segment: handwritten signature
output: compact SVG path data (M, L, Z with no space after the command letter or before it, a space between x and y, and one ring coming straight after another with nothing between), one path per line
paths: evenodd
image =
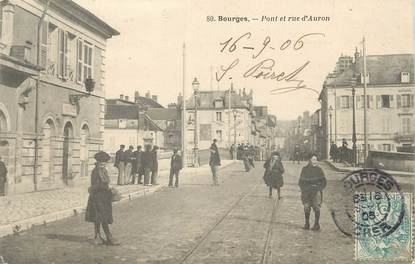
M318 94L320 93L316 90L306 86L303 79L299 79L300 73L312 62L308 60L292 71L288 73L285 71L275 71L276 59L268 58L256 63L245 71L242 76L245 78L249 78L265 80L273 80L279 82L291 83L289 86L272 89L270 94L279 94L286 93L302 89L312 91ZM235 39L232 37L223 42L220 43L221 47L220 52L227 52L232 53L240 47L245 50L255 50L255 47L246 45L249 43L241 43L242 39L246 41L251 39L252 33L248 32ZM283 51L290 47L291 47L296 51L302 49L304 46L304 38L312 36L326 36L322 33L309 33L301 36L294 42L289 39L285 41L279 46L279 50ZM226 75L231 80L230 72L238 66L241 60L240 58L236 58L228 65L221 65L219 72L215 72L216 81L220 82ZM255 60L261 55L265 49L275 50L271 43L271 38L267 36L260 47L258 52L254 53L250 59Z

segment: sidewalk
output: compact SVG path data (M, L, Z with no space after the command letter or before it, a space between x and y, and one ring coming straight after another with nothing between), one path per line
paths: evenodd
M4 197L0 197L0 237L18 233L24 230L30 229L32 226L44 224L79 214L84 212L87 203L88 195L88 186L78 186L60 189L13 195ZM169 171L160 171L158 179L159 185L153 186L134 185L116 186L122 195L122 200L116 203L130 200L159 191L168 185ZM187 168L182 170L180 175L181 179L188 178L200 173L207 173L211 170L207 164L198 168ZM223 160L220 170L234 163L232 160ZM112 178L112 183L117 181Z
M414 184L415 178L415 173L400 171L382 170L396 178L399 184L400 183L407 183ZM351 172L362 169L362 167L356 167L348 166L342 163L334 162L330 160L325 160L326 164L327 164L333 169L340 172L347 172L345 173Z

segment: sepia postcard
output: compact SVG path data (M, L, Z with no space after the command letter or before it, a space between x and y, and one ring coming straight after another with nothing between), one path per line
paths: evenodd
M414 2L410 0L227 0L0 0L0 264L49 264L192 263L196 264L251 263L345 264L356 263L415 263L414 246L415 150Z

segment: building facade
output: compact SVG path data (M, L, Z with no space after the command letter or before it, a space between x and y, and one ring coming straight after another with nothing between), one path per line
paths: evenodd
M233 90L229 91L199 91L196 96L197 108L197 128L198 148L202 150L210 147L213 139L217 139L217 145L221 148L230 148L231 144L246 143L254 144L254 140L252 120L254 113L252 103L252 92L246 95L245 91L238 93ZM186 135L186 146L189 151L195 146L195 97L193 96L187 100L186 107L185 123Z
M415 131L414 116L414 54L398 54L396 55L375 55L367 56L367 86L366 95L367 107L368 149L384 151L408 151L414 148ZM357 142L357 148L360 154L363 148L364 140L364 131L363 70L363 58L356 52L354 62L349 68L336 74L330 74L327 78L320 95L321 111L323 120L322 124L325 137L324 147L328 156L330 138L339 146L344 138L351 148L353 121L353 104L355 108L355 118ZM356 77L355 97L352 96L352 77ZM358 157L360 161L362 157Z
M88 11L71 1L51 1L46 9L46 1L28 0L1 1L0 43L0 153L9 171L6 192L9 194L64 187L87 181L93 164L92 155L102 148L104 124L104 66L106 43L109 38L120 33ZM93 92L87 92L85 82L88 78L88 88L94 87Z

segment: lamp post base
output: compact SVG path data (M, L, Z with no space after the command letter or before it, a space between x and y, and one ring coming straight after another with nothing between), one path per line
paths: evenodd
M198 149L196 148L194 150L194 154L193 165L196 169L197 168L200 166L199 161L199 156Z

